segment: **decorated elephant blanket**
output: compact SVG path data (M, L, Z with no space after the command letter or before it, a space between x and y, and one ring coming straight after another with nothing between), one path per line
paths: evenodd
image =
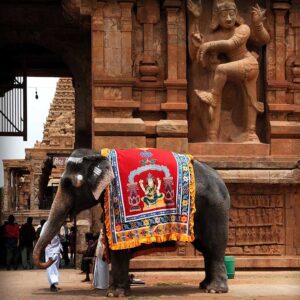
M191 156L158 149L141 149L119 150L112 149L105 152L111 163L115 178L107 188L105 204L105 225L110 249L115 250L134 248L143 244L158 243L169 241L182 241L189 242L194 240L193 227L193 218L195 210L195 188L193 168L191 161Z

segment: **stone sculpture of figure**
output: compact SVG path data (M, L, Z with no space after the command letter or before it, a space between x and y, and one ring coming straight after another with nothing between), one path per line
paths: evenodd
M211 25L212 33L205 39L199 29L199 22L202 11L201 1L195 2L188 0L187 6L192 15L190 42L190 52L194 51L194 58L204 67L212 69L214 73L212 84L209 91L198 90L194 90L200 101L204 101L209 107L209 118L210 122L208 132L208 140L214 142L218 140L218 134L220 126L221 103L223 88L227 81L231 81L241 83L243 95L247 110L246 121L246 127L242 133L235 141L242 142L252 142L259 141L256 132L256 122L257 112L263 112L264 108L262 103L257 101L256 87L256 83L259 73L259 67L257 59L254 55L247 50L246 44L249 38L253 39L257 44L265 44L269 41L270 37L263 24L265 17L265 10L263 10L257 5L252 8L251 15L252 23L250 27L244 23L243 19L239 16L237 8L234 0L216 0L215 3ZM224 62L219 59L220 54L226 58Z

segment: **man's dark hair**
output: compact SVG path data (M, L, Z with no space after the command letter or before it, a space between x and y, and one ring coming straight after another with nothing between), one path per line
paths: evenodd
M8 223L13 224L15 220L15 219L14 215L9 215L8 219Z

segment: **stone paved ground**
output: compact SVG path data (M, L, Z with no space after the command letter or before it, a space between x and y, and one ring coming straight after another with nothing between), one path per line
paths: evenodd
M159 298L166 299L193 299L226 300L230 299L253 300L266 300L275 299L280 300L293 299L300 299L300 271L246 272L237 270L235 279L229 280L230 291L226 294L210 294L200 293L198 286L199 280L203 278L204 273L195 271L185 272L150 272L135 272L136 276L147 282L144 287L132 287L132 296L127 299L155 299ZM60 269L61 275L60 291L56 294L49 291L45 270L11 271L0 270L0 299L4 300L55 299L72 299L76 300L85 299L105 299L105 291L94 290L89 283L82 283L81 280L85 277L78 270L70 269Z

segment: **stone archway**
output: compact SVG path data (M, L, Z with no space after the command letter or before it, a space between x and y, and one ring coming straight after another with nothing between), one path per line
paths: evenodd
M21 58L26 50L28 56L27 64L28 76L63 77L72 77L75 90L76 113L75 138L76 147L90 147L91 143L91 73L91 48L90 25L90 15L84 19L84 24L81 24L81 18L75 19L70 17L70 7L60 1L40 1L42 5L37 5L39 1L35 3L26 2L10 3L9 1L2 5L0 12L1 25L0 32L0 61L6 61L8 53L13 54L12 59ZM10 70L14 71L11 64L9 64ZM51 18L51 22L47 21Z

